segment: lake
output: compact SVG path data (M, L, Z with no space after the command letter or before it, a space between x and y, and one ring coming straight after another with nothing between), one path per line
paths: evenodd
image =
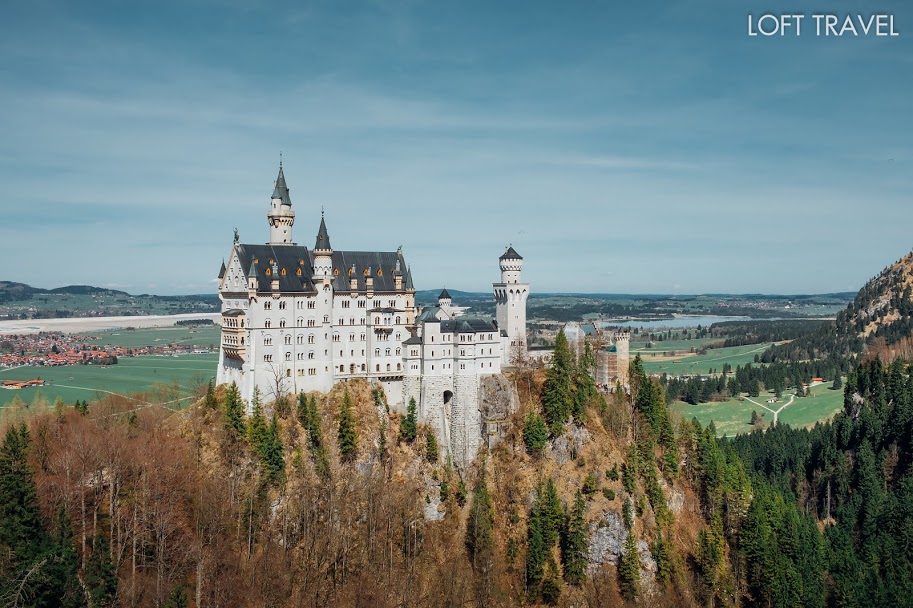
M651 320L638 320L616 321L601 324L604 327L636 327L644 329L673 329L695 327L699 325L706 328L716 322L753 320L752 317L744 316L700 315L693 316L682 316L669 319Z

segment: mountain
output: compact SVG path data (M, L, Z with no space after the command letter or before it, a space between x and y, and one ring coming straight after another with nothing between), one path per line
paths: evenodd
M819 358L853 356L865 353L872 355L877 354L888 360L904 354L913 354L913 251L868 281L859 291L845 310L838 313L834 322L825 324L817 331L784 345L772 347L761 359L765 362L786 360L795 361Z

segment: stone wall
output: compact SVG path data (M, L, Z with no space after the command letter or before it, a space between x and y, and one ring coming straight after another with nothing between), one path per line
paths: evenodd
M510 424L510 418L516 410L518 405L518 398L515 389L503 374L482 375L480 382L479 399L481 442L487 444L489 448L493 447L499 440L505 436Z

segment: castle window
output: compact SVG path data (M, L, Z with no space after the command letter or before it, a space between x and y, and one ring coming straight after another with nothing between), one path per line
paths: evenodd
M268 300L264 302L264 310L270 310L271 308L271 302L272 301Z
M316 304L315 301L308 301L307 306L308 309L314 309Z
M376 371L379 372L380 370L380 366L378 363L376 366Z
M396 369L398 370L396 371L401 371L401 363L397 363Z
M268 354L264 355L264 361L267 362L271 362L272 360L272 356L271 354Z
M366 337L366 336L363 332L360 336L360 341L365 341Z
M342 303L342 308L349 308L350 306L350 301L348 300L343 300Z
M391 349L387 348L386 350L385 348L385 354L386 356L390 356L391 352Z
M365 308L366 306L366 301L364 300L359 300L358 303L358 307L361 308Z
M285 355L285 360L287 361L291 361L291 352L286 352Z
M361 364L361 372L365 372L366 370L366 366L365 364Z
M314 334L310 334L308 337L308 343L310 344L314 344L315 342L315 338Z
M278 308L281 310L287 309L286 308L286 301L283 300L279 302Z
M302 276L302 269L300 268L299 267L296 271L297 276ZM298 371L302 371L304 370L300 370Z
M339 368L339 372L342 373L344 372L344 365L340 365Z
M298 327L302 327L304 322L303 318L298 317L296 321L296 326Z
M298 335L296 339L296 343L299 345L303 344L303 340L304 336L302 335Z
M355 334L350 334L349 342L354 342L355 340Z
M378 299L377 299L373 301L373 304L374 308L379 308L381 305L381 301Z
M374 354L376 356L380 356L380 349L378 348L379 349L375 349Z
M340 337L339 334L336 334L334 333L332 338L333 342L338 342L340 341Z
M334 268L333 273L334 276L338 276L339 275L339 271L338 268Z
M324 315L323 320L324 323L329 323L329 317L328 315Z
M292 337L291 335L287 335L286 337L285 335L285 343L286 345L290 345L292 342Z
M400 325L401 323L401 317L399 316L398 315L395 319L395 323L396 325Z
M391 365L388 363L386 366L386 371L391 371Z
M397 341L401 339L401 333L397 332L395 336L395 338Z
M285 319L281 319L279 324L280 328L284 328L286 326L286 322Z
M307 324L308 327L314 327L315 325L315 319L311 318L312 319L308 319Z
M379 317L375 317L374 322L375 325L379 325L380 323L380 319Z
M310 351L308 354L308 359L314 359L315 357L315 355L314 351Z
M270 346L272 343L272 338L270 337L265 337L264 340L264 346Z

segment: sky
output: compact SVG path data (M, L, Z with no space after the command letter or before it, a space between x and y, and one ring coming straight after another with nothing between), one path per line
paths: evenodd
M524 276L534 292L673 293L813 293L852 291L913 247L913 3L896 1L716 0L685 2L383 0L270 3L250 0L30 1L0 3L0 278L45 287L87 283L143 294L213 293L236 226L244 243L268 241L266 215L281 153L295 214L294 239L312 248L323 208L333 247L343 250L403 250L418 289L442 287L483 292L499 277L497 259L509 243L525 257ZM748 36L748 15L826 12L842 15L893 14L896 37L817 37L809 15L799 36Z

